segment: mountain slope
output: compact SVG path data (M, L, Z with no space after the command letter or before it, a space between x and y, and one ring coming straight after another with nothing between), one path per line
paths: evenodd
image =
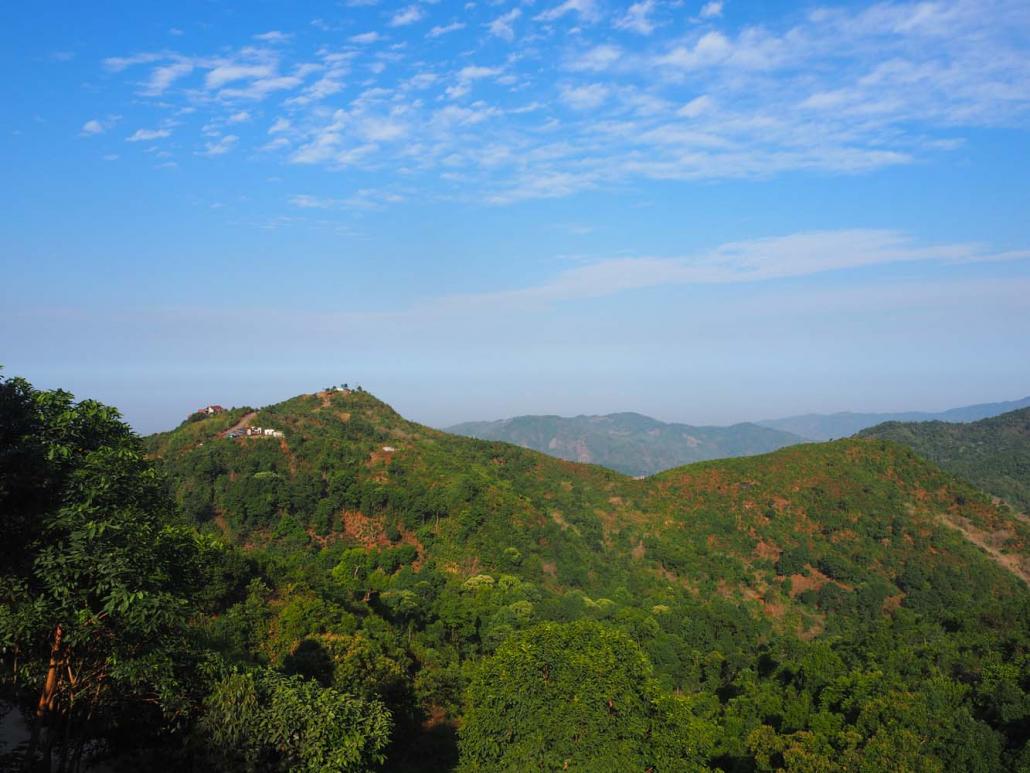
M801 438L789 433L745 423L725 427L699 426L662 422L636 413L620 413L600 416L561 417L557 416L522 416L500 421L463 423L449 428L448 432L489 440L499 440L546 453L566 460L598 464L629 475L648 475L688 463L712 459L760 454L800 442Z
M1030 512L1030 407L969 423L922 422L918 423L889 422L862 431L859 436L890 440L908 446L921 456L988 492L1008 501L1024 512Z
M850 556L856 577L897 581L901 565L917 558L931 533L940 543L941 555L959 552L961 562L982 563L977 552L957 543L943 519L961 518L985 530L1012 530L1009 552L1020 553L1026 545L1021 524L1005 517L974 491L899 446L869 439L792 447L770 455L692 465L639 482L598 467L562 462L506 444L465 439L408 422L367 393L306 395L258 411L252 424L284 430L285 437L219 438L235 414L193 423L149 440L154 454L163 458L185 509L199 519L217 519L225 532L256 541L286 530L308 535L331 534L372 544L404 541L419 546L420 555L446 563L461 575L480 567L516 570L528 579L557 587L602 590L637 575L679 566L692 583L735 579L738 596L767 590L780 574L770 574L770 558L803 543L811 561L786 561L790 569L817 566L823 555ZM888 533L910 537L893 545L889 566L872 563ZM682 547L691 560L674 557ZM691 546L679 545L685 533Z
M808 414L756 422L762 426L796 434L806 439L819 441L851 436L867 428L886 422L924 422L928 421L969 422L1030 406L1030 396L1019 400L966 406L935 413L913 411L893 413L859 413L845 412L830 414Z
M698 463L638 481L601 467L568 462L509 444L456 436L411 423L366 392L305 395L255 411L249 424L283 431L283 437L224 437L248 409L190 423L147 439L183 510L214 536L237 543L261 570L244 599L211 624L211 636L242 660L254 660L353 690L360 683L390 706L403 736L387 767L402 770L450 769L454 758L442 732L460 722L467 676L514 634L543 622L598 621L629 634L645 654L662 689L682 697L695 721L713 728L708 765L726 771L760 770L772 749L802 745L813 769L837 770L844 755L851 769L884 769L885 748L914 748L913 770L1015 769L1030 722L1030 702L1023 691L1030 648L1030 592L1020 578L1029 568L1030 528L978 492L899 444L871 438L792 446L766 455ZM966 535L1000 535L990 554Z

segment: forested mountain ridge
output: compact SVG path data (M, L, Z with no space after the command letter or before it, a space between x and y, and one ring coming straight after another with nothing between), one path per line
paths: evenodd
M905 752L948 770L967 769L975 756L996 759L999 770L1023 753L1029 704L989 710L1022 720L989 719L983 707L998 699L985 674L1013 662L1011 689L1026 676L1025 630L1030 630L1030 599L1023 584L948 525L955 520L1008 536L1001 548L1015 563L1025 561L1030 530L973 489L893 443L857 439L787 448L764 456L700 463L637 481L596 466L565 462L507 444L463 438L410 423L366 392L323 392L258 410L252 423L283 430L284 438L218 438L244 411L187 424L146 441L172 482L177 502L203 528L246 547L274 577L266 620L250 656L284 668L308 647L317 650L342 635L360 637L414 681L394 683L394 712L438 718L442 728L471 707L475 712L468 734L482 731L476 687L464 704L461 691L478 663L505 656L504 643L543 621L595 620L628 633L652 665L657 686L691 695L689 715L711 731L697 758L724 770L754 770L793 754L831 762L839 754L857 762L904 743L869 713L878 700L901 712L925 750ZM946 700L952 726L917 726L918 705ZM499 763L470 739L462 740L467 758L488 769ZM825 676L802 678L805 657L829 657ZM875 672L880 688L858 687ZM959 686L982 683L984 694Z
M32 755L75 770L83 747L138 770L400 770L913 771L1020 770L1030 765L1030 592L1013 571L1026 560L1030 528L972 488L896 443L861 439L793 446L763 456L699 463L639 481L597 466L567 462L511 445L455 436L411 423L365 391L331 390L269 406L192 417L174 430L144 439L145 452L112 410L0 379L0 513L18 541L0 572L0 652L5 670L1 693L31 716L41 694L53 708L33 725ZM88 656L90 684L108 687L83 722L81 670L56 667ZM1005 538L990 556L963 536L955 524Z
M916 453L982 489L1009 502L1024 513L1030 513L1030 408L1024 408L970 423L948 423L941 421L913 423L889 422L862 431L858 436L890 440L912 448Z
M761 426L793 433L809 440L826 440L851 436L863 430L885 422L923 422L932 421L955 422L971 422L1030 406L1030 396L1017 400L994 403L985 403L959 407L939 412L926 412L916 411L885 413L867 413L841 412L830 414L818 414L814 413L755 422Z
M546 453L566 460L598 464L629 475L648 475L685 464L712 459L759 454L804 441L797 435L748 423L725 426L697 426L663 422L640 414L628 412L596 416L521 416L499 421L467 422L447 428L447 432L488 440L499 440Z

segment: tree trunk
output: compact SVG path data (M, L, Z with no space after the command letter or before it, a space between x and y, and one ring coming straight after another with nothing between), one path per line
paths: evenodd
M58 673L63 635L63 627L58 623L53 631L51 652L46 679L38 701L28 747L25 759L25 770L33 770L36 766L36 755L41 727L49 722L50 714L56 695L58 679ZM47 753L49 751L51 735L48 731Z

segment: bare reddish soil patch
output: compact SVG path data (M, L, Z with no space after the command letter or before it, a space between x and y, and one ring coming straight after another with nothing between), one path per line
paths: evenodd
M797 573L790 576L791 588L789 594L792 599L804 592L808 590L817 591L830 581L829 577L810 565L806 565L809 574L807 575Z
M772 544L763 540L758 542L754 550L755 555L757 556L774 562L778 560L782 552L779 548Z
M390 541L386 537L384 525L381 518L370 518L358 511L344 511L341 515L344 534L366 547L390 545Z
M887 597L884 601L882 607L882 611L886 614L893 614L896 610L900 608L905 597L904 592Z
M999 529L992 532L988 532L980 529L967 519L960 516L950 515L941 518L942 522L949 527L959 532L969 541L983 550L997 564L1004 569L1022 580L1025 584L1030 585L1030 557L1017 553L1003 552L1001 548L1015 535L1015 531L1008 529Z

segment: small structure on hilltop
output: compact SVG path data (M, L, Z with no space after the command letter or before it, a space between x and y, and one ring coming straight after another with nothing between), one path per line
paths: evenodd
M270 428L265 428L257 426L250 426L246 427L237 427L227 432L224 436L227 439L235 439L243 437L262 437L283 438L285 433L281 430Z
M226 409L219 405L208 405L196 411L190 415L195 416L199 415L208 416L224 413Z

